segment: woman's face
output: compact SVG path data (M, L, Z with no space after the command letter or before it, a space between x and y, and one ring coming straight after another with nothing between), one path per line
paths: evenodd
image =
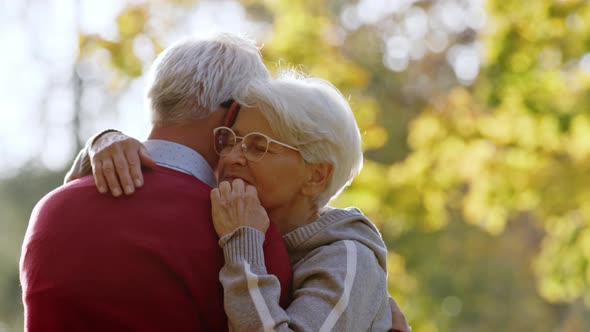
M299 152L276 143L270 143L267 152L260 160L252 161L247 159L241 147L240 141L231 150L221 155L219 161L217 169L218 177L218 182L226 181L230 182L238 178L255 187L262 205L270 215L274 209L288 210L292 207L296 207L298 202L302 198L301 190L307 175L305 162ZM252 132L259 132L279 141L265 117L257 109L243 108L240 112L232 129L237 136L243 137Z

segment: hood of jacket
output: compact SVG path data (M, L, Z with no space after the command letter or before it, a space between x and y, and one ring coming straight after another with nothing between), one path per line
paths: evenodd
M319 219L311 223L296 229L283 236L293 265L294 265L312 251L320 247L328 245L338 241L347 240L357 241L369 248L374 252L381 267L387 272L386 264L387 260L387 250L380 233L374 224L357 208L351 207L344 209L331 209L321 215Z

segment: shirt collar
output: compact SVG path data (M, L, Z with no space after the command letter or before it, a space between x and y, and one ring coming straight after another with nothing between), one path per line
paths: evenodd
M184 145L169 141L153 139L145 141L144 143L151 157L158 165L188 174L193 176L207 184L211 187L215 187L217 182L213 171L206 160L198 153L194 150Z

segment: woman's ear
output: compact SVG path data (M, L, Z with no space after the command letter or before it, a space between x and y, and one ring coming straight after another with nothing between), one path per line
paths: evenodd
M302 189L302 193L306 196L314 197L324 191L332 175L333 171L333 165L327 162L319 162L317 163L313 163L307 164L307 178Z

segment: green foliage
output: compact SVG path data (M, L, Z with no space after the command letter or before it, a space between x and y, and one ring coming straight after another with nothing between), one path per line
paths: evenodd
M411 125L408 140L412 151L402 163L392 166L401 178L390 189L398 194L417 186L410 206L420 212L406 215L410 224L432 224L432 220L448 220L450 214L460 212L463 219L494 234L502 232L509 221L520 222L523 214L530 216L544 229L546 236L539 255L535 259L535 270L541 296L550 301L571 301L583 297L590 306L590 276L587 233L590 216L587 209L590 124L588 111L589 73L581 70L577 63L587 50L589 38L587 22L590 17L590 5L584 1L554 2L549 1L523 2L489 1L489 30L480 36L486 47L486 61L475 84L469 88L456 88L433 107L427 108ZM405 202L394 210L408 209Z
M136 5L125 8L118 16L116 20L116 24L118 32L118 37L116 41L112 41L105 39L97 34L80 34L79 40L80 54L80 58L84 58L98 49L103 49L107 51L110 57L110 65L125 77L135 78L142 74L143 66L141 61L135 53L133 46L134 42L137 37L145 32L147 22L149 18L149 11L147 7ZM159 44L155 38L151 38L152 45L158 52L162 50Z
M61 184L63 180L63 171L58 173L29 169L21 171L19 175L9 179L0 180L0 209L2 217L0 224L0 330L17 331L23 331L23 314L18 269L20 250L30 214L35 204L47 193Z

